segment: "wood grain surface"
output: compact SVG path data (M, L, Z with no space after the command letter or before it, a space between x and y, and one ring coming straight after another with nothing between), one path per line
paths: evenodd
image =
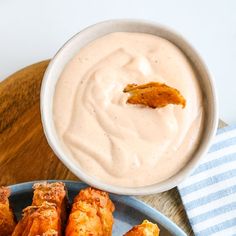
M47 60L27 67L17 72L0 83L0 177L0 185L7 185L34 180L51 179L58 179L77 180L78 178L70 172L54 154L48 144L45 138L40 120L39 99L41 81L44 73L49 61ZM159 194L138 197L142 200L159 210L181 227L189 236L194 235L190 226L178 192L176 188Z

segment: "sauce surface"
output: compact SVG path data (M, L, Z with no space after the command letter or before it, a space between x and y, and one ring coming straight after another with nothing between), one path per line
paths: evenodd
M190 159L191 155L198 143L202 125L203 112L202 97L200 87L197 81L197 77L190 63L182 51L169 41L153 35L138 33L118 32L107 35L92 42L80 50L76 56L66 65L56 86L53 108L54 120L57 133L65 150L73 161L77 164L88 174L106 183L121 186L137 187L157 183L169 178L179 171ZM153 109L139 105L126 104L129 94L122 92L125 86L132 83L143 84L149 82L161 82L178 89L186 100L186 107L171 105L161 108Z

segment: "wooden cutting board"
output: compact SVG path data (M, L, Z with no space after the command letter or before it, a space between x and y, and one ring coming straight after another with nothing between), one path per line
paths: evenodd
M34 180L51 179L60 179L77 180L78 178L67 169L55 155L47 143L44 135L40 118L39 102L40 88L43 75L47 67L49 60L36 63L17 72L0 83L0 185L7 185ZM193 235L192 231L185 213L177 188L171 190L160 194L138 197L142 200L149 204L163 213L178 225L189 235Z

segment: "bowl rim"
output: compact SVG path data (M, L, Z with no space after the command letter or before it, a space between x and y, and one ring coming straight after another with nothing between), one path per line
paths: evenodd
M172 29L161 24L144 20L132 19L116 19L112 20L108 20L97 23L87 27L70 38L58 51L52 59L49 64L44 75L41 86L40 99L40 103L41 119L44 133L49 144L55 154L69 170L86 183L94 187L101 189L105 191L123 195L147 195L166 191L177 186L188 176L194 171L201 159L206 153L216 132L218 121L218 101L213 77L204 61L194 47L189 42L185 40L183 36ZM210 97L211 96L213 103L211 107L211 119L209 123L210 125L206 142L200 143L198 149L192 154L193 158L181 169L175 174L168 179L153 185L138 187L125 187L108 184L90 176L77 166L76 168L70 159L63 151L62 145L58 143L52 131L52 126L48 120L49 115L46 110L47 100L47 91L51 73L54 69L56 64L63 59L59 57L77 38L91 30L95 31L102 27L108 26L113 24L128 24L148 26L167 32L182 42L191 52L203 68L209 83L211 91ZM131 32L141 32L137 30ZM118 32L116 29L114 32ZM57 81L59 77L55 80Z

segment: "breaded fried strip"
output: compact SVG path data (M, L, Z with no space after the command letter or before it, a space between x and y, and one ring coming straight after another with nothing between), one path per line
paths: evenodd
M144 220L142 223L142 224L135 226L129 231L123 236L159 236L159 231L160 231L157 225L152 223L147 220Z
M15 230L12 236L37 236L54 236L58 236L62 235L63 226L66 222L67 200L67 196L64 184L59 182L55 183L49 183L44 182L33 185L34 193L32 202L32 206L27 207L23 212L23 217L17 225Z
M165 84L156 82L152 82L145 84L141 85L133 84L129 84L124 88L123 92L128 92L130 93L130 97L128 98L127 103L134 104L138 104L146 106L153 108L160 108L165 106L169 104L182 105L183 109L184 108L186 104L186 100L185 99L178 90Z
M16 224L14 215L10 207L9 200L10 193L10 189L6 187L0 187L0 236L10 236L12 233L14 229Z
M114 220L113 219L113 212L115 208L107 193L99 190L94 189L89 187L80 191L80 193L75 197L71 212L69 216L68 224L66 228L66 236L86 236L90 235L103 236L111 236L112 232L112 228Z
M65 184L61 182L56 182L52 183L42 182L43 183L38 183L33 185L34 190L34 194L32 204L34 206L39 206L43 204L44 202L53 203L56 205L59 214L61 218L62 226L65 226L67 215L67 208L68 204L67 195L65 188Z
M60 236L61 234L60 226L61 228L60 222L60 218L55 204L51 203L44 202L41 206L30 206L24 209L23 212L23 216L22 218L17 225L12 235L13 236Z

